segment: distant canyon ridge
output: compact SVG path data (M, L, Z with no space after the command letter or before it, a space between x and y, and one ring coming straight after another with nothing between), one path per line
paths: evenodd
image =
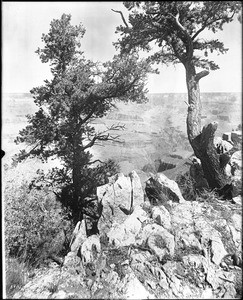
M134 169L138 169L142 170L146 165L154 164L156 160L162 160L168 156L185 158L192 154L192 150L187 139L186 128L187 104L187 93L166 93L162 94L148 94L149 101L143 104L118 102L116 104L117 108L110 111L105 118L95 120L93 124L99 132L114 124L118 123L125 126L124 130L112 133L120 135L119 142L105 142L93 147L91 151L95 158L103 160L110 158L113 159L120 164L121 172L127 173ZM6 153L6 158L10 158L21 147L14 145L14 140L18 134L19 130L27 125L26 115L34 113L37 109L30 94L26 93L22 94L16 94L3 94L2 107L2 148ZM222 133L236 129L241 122L241 93L201 93L202 109L202 126L214 120L219 123L216 136L222 136Z

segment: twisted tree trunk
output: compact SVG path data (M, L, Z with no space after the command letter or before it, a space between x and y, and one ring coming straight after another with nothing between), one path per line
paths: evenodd
M193 149L196 156L200 159L204 175L207 181L210 188L218 188L220 189L231 182L230 178L225 174L225 169L220 160L220 156L217 152L214 142L215 131L217 130L217 122L210 123L201 130L201 105L199 84L199 80L204 76L208 75L208 71L203 71L197 74L196 74L194 66L191 64L186 66L186 78L188 93L188 103L187 126L187 132L189 141Z

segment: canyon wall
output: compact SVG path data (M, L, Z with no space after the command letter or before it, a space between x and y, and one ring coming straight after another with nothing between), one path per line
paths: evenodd
M95 120L93 124L97 130L101 131L114 124L118 123L125 126L124 130L117 132L113 132L114 135L120 135L119 142L106 142L92 148L91 153L96 157L104 160L110 158L114 159L120 164L122 172L129 172L134 169L141 169L148 164L153 164L155 160L161 159L165 156L169 154L179 155L184 158L190 155L192 151L187 139L186 130L187 100L187 94L181 93L169 93L165 94L148 94L148 102L141 104L117 102L116 104L117 108L110 111L105 118ZM241 124L241 93L201 93L202 107L202 126L212 121L218 121L219 125L217 135L221 136L223 132L231 131ZM19 149L13 142L19 130L27 125L26 115L35 113L36 107L30 94L4 94L2 102L2 148L8 156L12 155Z

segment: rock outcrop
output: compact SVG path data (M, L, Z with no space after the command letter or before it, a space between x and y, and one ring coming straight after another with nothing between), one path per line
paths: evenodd
M146 183L146 188L145 190L147 194L150 199L154 199L156 202L160 201L161 203L166 202L169 200L180 203L185 202L185 200L182 195L177 183L173 180L172 180L167 177L162 173L158 173L157 175L153 175Z
M239 195L242 195L242 151L237 151L233 153L229 162L229 166L231 167L231 172L233 179L232 178L233 192L232 190L233 197L235 197Z
M187 201L183 198L177 185L174 181L170 180L163 174L159 174L148 179L146 189L148 193L144 195L139 177L135 171L128 176L121 174L111 177L109 183L97 189L98 200L102 208L101 215L98 224L99 234L87 236L84 220L76 225L70 247L70 252L66 255L62 266L52 265L51 267L38 270L35 277L30 280L13 298L18 299L25 298L32 299L68 299L72 298L93 299L154 299L221 298L235 298L241 296L241 278L242 274L241 247L241 221L242 213L240 204L217 200L213 202L203 201Z

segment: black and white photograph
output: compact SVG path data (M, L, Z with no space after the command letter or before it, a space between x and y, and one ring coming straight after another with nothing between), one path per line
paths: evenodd
M2 263L2 299L242 299L242 1L2 1L2 94L1 109Z

